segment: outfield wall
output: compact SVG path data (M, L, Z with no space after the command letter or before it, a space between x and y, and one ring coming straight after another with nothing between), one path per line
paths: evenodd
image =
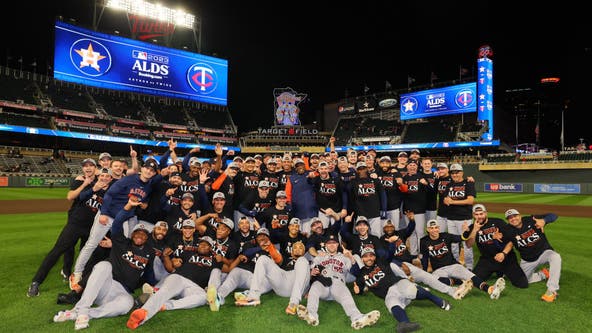
M71 178L69 177L58 176L40 175L29 175L27 176L0 176L0 187L27 187L36 188L43 187L47 188L60 187L69 187Z
M518 170L496 171L479 171L479 164L464 164L464 176L474 176L476 183L477 192L501 192L534 193L592 194L592 169L543 170Z

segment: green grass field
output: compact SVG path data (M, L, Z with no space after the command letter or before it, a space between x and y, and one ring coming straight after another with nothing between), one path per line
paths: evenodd
M463 300L457 301L445 296L454 305L450 312L442 311L427 301L414 301L406 308L411 320L421 322L424 332L535 332L591 332L588 316L592 311L592 293L589 288L592 280L592 260L589 254L592 250L588 235L592 234L592 224L587 218L562 218L545 229L551 243L563 258L560 295L556 303L548 304L538 300L546 288L544 282L533 284L527 289L517 289L509 284L499 300L494 301L482 292L474 290ZM0 215L0 242L5 244L0 250L3 265L0 275L3 290L0 294L1 326L7 332L65 332L73 330L73 322L53 323L52 318L57 311L70 308L56 303L57 293L67 292L67 284L63 282L59 274L61 262L56 265L40 288L41 296L34 298L26 297L27 288L40 263L51 248L66 220L66 212L58 213ZM352 331L349 320L337 303L322 301L319 309L320 325L313 328L295 317L285 315L284 310L288 300L271 294L262 296L262 304L254 308L235 308L230 296L219 312L210 312L209 307L160 313L138 329L139 332L201 331L208 332L344 332ZM379 310L382 315L377 325L363 330L370 332L393 332L395 327L395 321L386 308L382 300L369 294L354 297L361 311ZM108 331L113 332L129 331L125 326L128 316L91 320L88 332ZM29 197L35 195L51 197L57 189L44 193L28 190ZM531 203L533 199L531 195L524 195L525 201ZM538 200L547 201L542 195L536 195ZM521 197L514 197L511 202L516 203ZM487 200L499 199L497 194ZM504 197L500 202L506 202Z

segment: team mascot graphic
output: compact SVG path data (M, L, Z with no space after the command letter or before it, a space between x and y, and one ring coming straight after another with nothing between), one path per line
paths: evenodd
M298 104L306 99L306 94L299 94L289 87L287 88L278 88L274 89L275 111L276 124L287 126L300 125L299 115L300 111Z

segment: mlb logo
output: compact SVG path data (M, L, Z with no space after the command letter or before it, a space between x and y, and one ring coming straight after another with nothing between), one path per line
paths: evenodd
M134 50L133 53L133 58L135 58L143 60L147 60L147 52Z

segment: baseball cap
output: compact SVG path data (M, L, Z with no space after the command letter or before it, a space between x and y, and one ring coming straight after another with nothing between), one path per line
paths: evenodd
M415 153L420 154L420 150L418 149L412 149L410 153Z
M417 160L413 159L409 159L407 163L408 164L416 164L416 165L418 164Z
M254 159L258 159L262 160L263 159L262 155L258 154L257 153L254 157Z
M295 217L293 218L289 221L289 225L296 224L300 225L300 221L301 222L299 218Z
M101 174L108 174L112 176L112 170L109 168L102 168L100 171Z
M357 155L357 153L353 148L349 148L347 151L348 154L351 155Z
M438 226L438 224L436 220L432 219L430 220L428 220L426 225L429 229L429 227L434 227Z
M249 156L243 161L246 163L250 162L254 162L256 161L255 158L251 157L253 156Z
M367 218L364 216L358 216L358 218L357 218L355 223L356 227L359 223L363 223L362 222L367 224L368 226L369 224Z
M357 161L356 168L356 169L364 167L367 167L366 163L362 161L358 162Z
M153 159L149 158L144 162L143 167L150 168L151 168L156 172L158 169L158 163Z
M270 233L268 229L263 227L263 228L258 229L257 232L257 236L263 234L269 237L270 235Z
M235 157L234 157L232 161L235 162L239 161L242 162L244 161L242 157L238 156L237 156Z
M96 161L94 159L90 158L87 158L83 160L82 159L81 166L83 166L88 163L90 163L94 165L95 167L96 165Z
M112 159L112 158L111 154L107 152L104 152L100 154L98 159L101 160L105 158Z
M279 197L287 198L287 195L285 191L278 191L276 194L276 198L281 198Z
M322 223L321 219L317 217L313 217L311 221L311 226L316 223L321 223L322 225Z
M171 174L170 172L169 178L176 177L181 177L181 174L178 172L172 172Z
M199 165L200 167L201 163L197 157L191 157L189 161L189 165L191 166L195 165Z
M485 212L487 211L484 205L482 204L476 204L472 207L472 212L474 212L472 213L481 211Z
M194 197L192 193L187 192L182 195L181 200L190 199L193 201L194 201Z
M238 164L239 163L234 162L230 162L232 163L229 163L228 168L239 170L240 168Z
M143 223L139 223L133 228L132 233L136 231L142 231L148 234L150 233L150 232Z
M369 246L365 246L361 251L361 254L360 254L362 257L367 254L375 254L374 248Z
M345 156L340 156L338 159L339 162L347 162L347 157Z
M318 159L321 157L316 153L314 153L310 155L310 159Z
M155 225L155 227L162 227L168 230L169 227L167 222L165 221L158 221Z
M182 223L182 228L188 227L193 228L195 228L195 222L191 219L184 219Z
M331 234L332 235L329 235L326 241L325 242L325 243L334 242L338 242L338 238L335 235Z
M267 164L277 164L277 160L274 158L270 158L267 162Z
M295 164L293 165L304 164L304 160L300 158L296 158L297 159L294 159L293 163Z
M175 164L182 164L183 162L183 160L179 158L177 158L175 162Z
M450 166L450 171L463 171L463 167L459 164L457 163L455 163Z
M436 167L439 168L448 168L447 164L442 162L438 163L437 163Z
M234 227L234 223L231 219L227 218L223 218L221 222L221 223L225 225L232 230Z
M393 222L389 219L388 218L385 222L384 226L383 227L383 228L389 226L393 226L394 228L394 226Z
M508 218L513 215L518 215L520 214L518 210L514 209L508 209L505 213L505 218Z
M220 199L225 199L225 197L224 193L220 192L215 192L213 196L213 199L217 199L222 198Z
M391 162L391 158L389 156L385 155L385 156L380 157L379 161L382 162L382 161L386 161Z
M266 187L268 188L269 186L269 182L266 180L260 180L258 184L258 186L259 188Z
M282 159L282 161L291 161L292 159L293 158L289 155L284 155Z
M202 242L207 242L212 248L215 244L215 243L213 239L210 237L208 236L204 236L199 239L200 244Z
M406 152L402 151L403 152L399 152L398 157L408 157L408 154Z
M321 167L321 166L325 167L330 165L326 162L324 161L323 161L321 162L320 162L318 166Z

